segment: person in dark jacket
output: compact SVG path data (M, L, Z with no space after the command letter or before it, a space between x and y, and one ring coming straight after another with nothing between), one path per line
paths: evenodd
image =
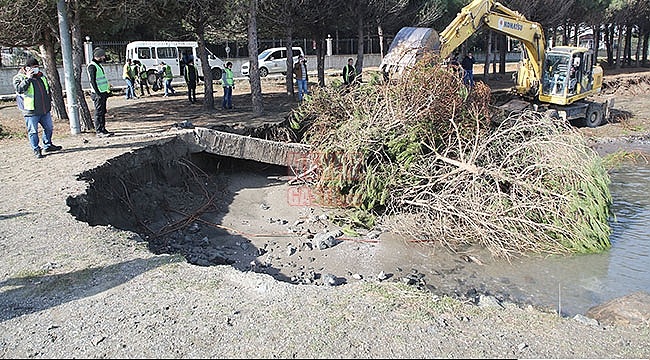
M89 78L89 82L91 86L91 98L94 104L95 110L94 124L97 137L105 137L114 135L114 133L108 131L105 126L105 116L107 112L107 100L111 92L109 83L101 63L106 60L106 54L104 50L100 48L96 48L93 52L93 59L87 67L87 71Z
M474 85L473 68L475 61L472 52L468 52L467 54L462 61L461 64L464 71L464 75L463 82L471 87L475 86Z
M43 158L45 153L61 150L61 146L52 144L53 124L51 113L51 90L46 77L40 70L38 61L31 57L13 78L14 85L17 96L17 105L23 114L26 124L28 138L36 158ZM43 149L39 145L38 124L40 124L43 130Z
M134 66L133 68L136 75L137 81L139 85L141 93L141 97L144 97L145 93L144 90L146 87L147 94L151 97L151 93L148 82L148 75L147 70L145 65L138 60L133 60Z
M302 102L305 95L309 95L308 86L308 76L307 63L306 58L302 55L300 55L297 62L295 63L293 68L293 72L296 82L298 89L298 94L299 102L303 103Z
M187 86L188 92L187 91L189 103L193 104L196 103L196 88L199 78L197 69L192 58L189 58L185 66L184 73L184 78Z

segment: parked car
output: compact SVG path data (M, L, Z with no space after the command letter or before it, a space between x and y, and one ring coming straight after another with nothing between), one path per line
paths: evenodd
M265 50L258 55L259 71L260 77L265 77L269 74L275 74L280 73L286 75L287 69L287 51L286 47L278 47ZM299 56L304 54L302 47L293 47L292 50L293 63L297 62ZM250 65L248 60L241 65L241 73L245 76L249 76Z

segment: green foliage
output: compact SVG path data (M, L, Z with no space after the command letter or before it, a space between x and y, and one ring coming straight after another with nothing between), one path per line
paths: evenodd
M632 163L642 161L647 163L649 160L645 154L641 152L619 150L619 151L607 155L602 159L604 168L609 169L614 169L624 164L628 163Z

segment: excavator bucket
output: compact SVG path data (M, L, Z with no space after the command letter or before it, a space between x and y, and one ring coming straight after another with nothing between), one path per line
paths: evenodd
M386 78L401 74L407 68L414 65L425 53L434 52L438 52L440 48L440 42L439 35L433 28L408 27L404 27L397 33L390 46L388 52L384 57L380 65L380 69Z

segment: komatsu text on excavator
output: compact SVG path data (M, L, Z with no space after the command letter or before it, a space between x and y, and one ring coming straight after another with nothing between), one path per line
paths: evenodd
M603 69L595 63L593 50L582 47L560 46L547 49L543 30L540 24L528 20L522 15L493 0L474 0L462 9L451 23L439 34L431 28L405 27L398 32L379 68L387 78L398 75L421 58L427 51L437 53L440 59L445 59L472 35L485 27L520 41L525 49L516 74L516 83L513 89L521 97L529 101L525 105L534 105L539 110L556 110L561 117L568 120L584 118L588 126L596 127L609 117L609 110L613 104L612 98L602 103L592 101L587 98L600 92L603 79Z

